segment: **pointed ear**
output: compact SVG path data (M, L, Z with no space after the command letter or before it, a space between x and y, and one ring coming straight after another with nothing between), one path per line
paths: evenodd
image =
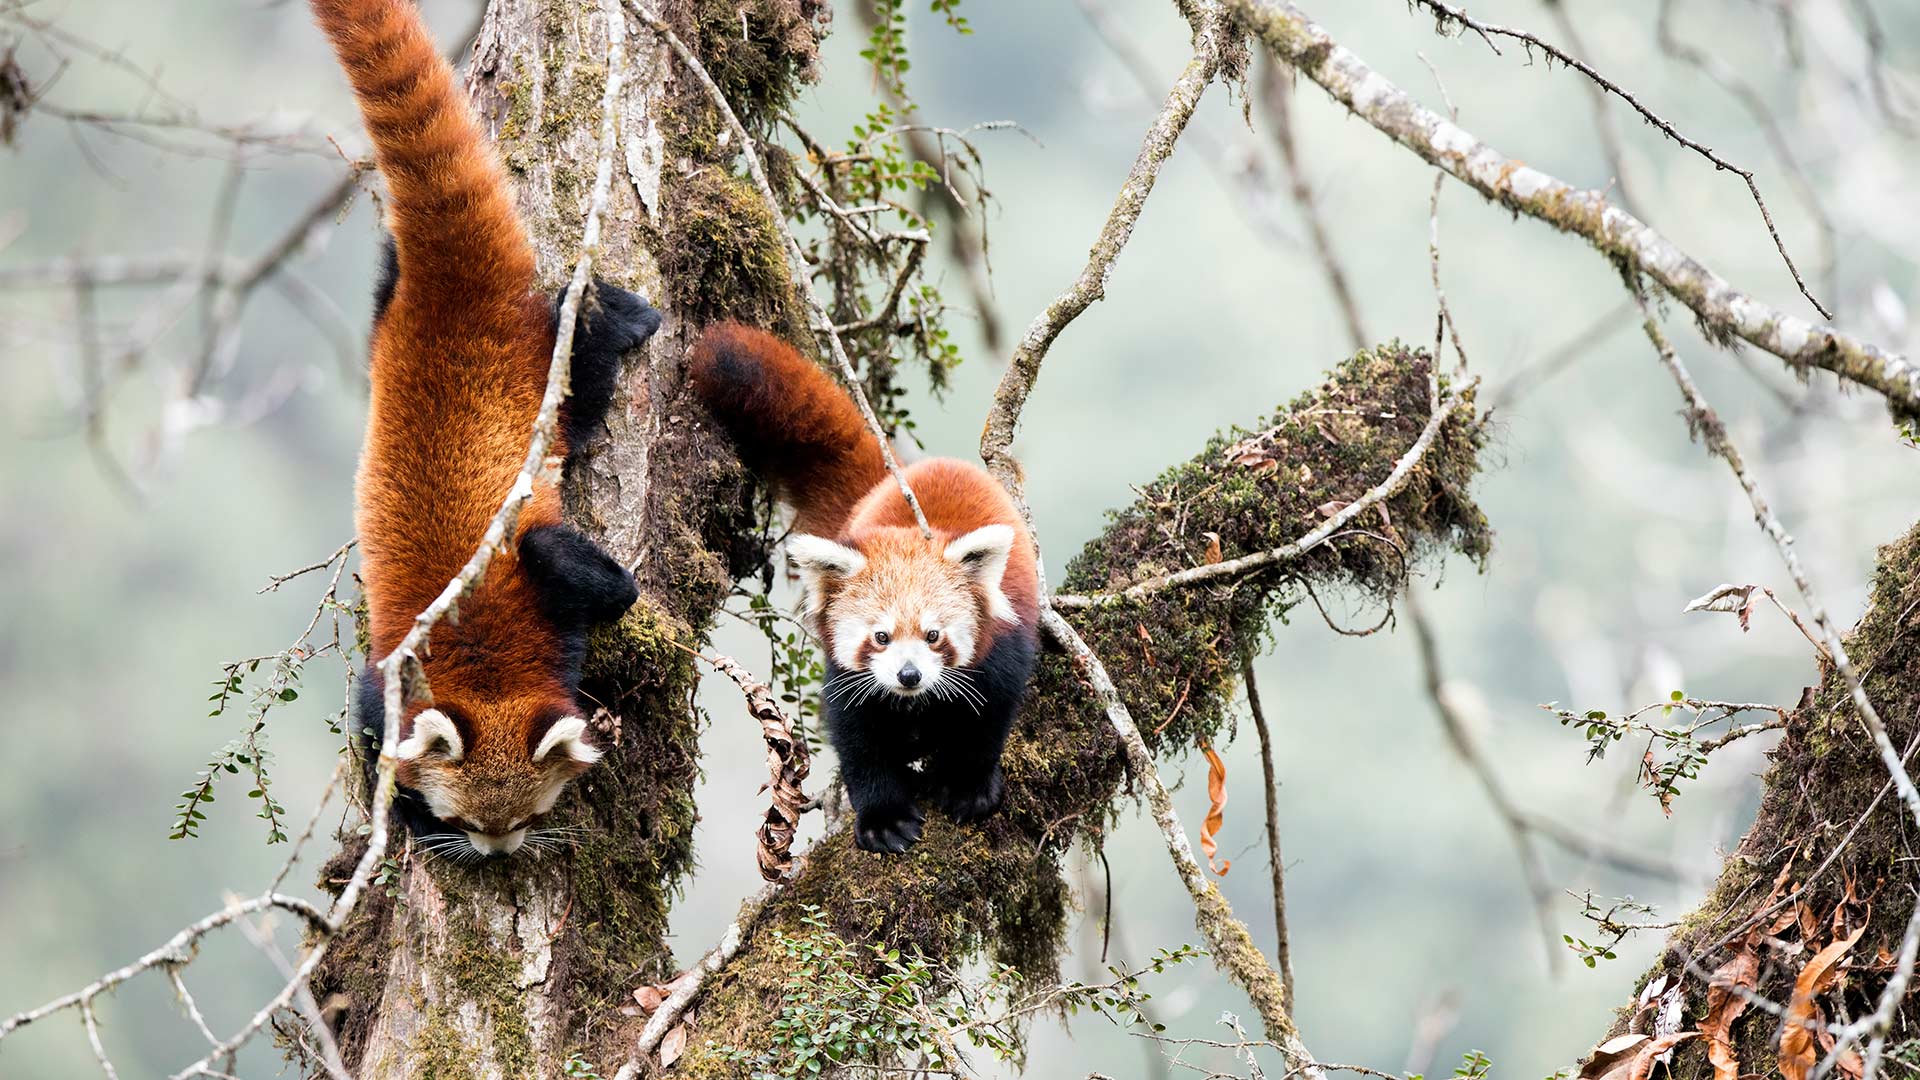
M805 534L795 534L786 541L787 563L800 577L806 593L807 614L817 617L824 604L825 585L828 581L849 577L859 573L866 565L865 557L853 548L822 537Z
M413 760L438 747L451 761L460 761L464 755L463 741L455 724L439 709L427 709L414 718L411 736L397 746L397 757L401 760Z
M944 550L944 558L961 567L986 596L990 614L1003 621L1016 622L1018 617L1000 586L1015 537L1013 527L1003 524L993 524L980 527L955 539Z
M586 720L576 716L568 716L557 721L551 726L534 751L533 759L536 764L552 760L556 762L570 760L583 768L599 761L603 752L589 743L584 738L587 729Z

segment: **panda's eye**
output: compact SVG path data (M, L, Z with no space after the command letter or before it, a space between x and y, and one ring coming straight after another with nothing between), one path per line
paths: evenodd
M925 639L928 644L937 644L941 638L941 632L936 629L932 629L925 632Z
M883 647L889 645L892 639L890 633L883 631L876 631L873 635L873 639L876 644Z

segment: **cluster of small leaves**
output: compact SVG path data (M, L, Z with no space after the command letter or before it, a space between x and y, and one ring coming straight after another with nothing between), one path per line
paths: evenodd
M900 1066L931 1074L954 1074L964 1069L960 1042L1010 1061L1020 1055L1020 1019L1043 1008L1088 1009L1121 1024L1153 1026L1142 1011L1148 998L1140 979L1200 955L1189 946L1160 951L1145 968L1130 972L1115 968L1113 982L1095 985L1069 983L1032 992L1016 969L999 963L977 980L962 979L918 955L907 956L880 943L856 947L831 930L817 907L807 906L799 933L774 932L774 945L785 953L789 974L783 988L779 1014L769 1023L770 1045L758 1054L730 1046L709 1046L723 1060L748 1067L754 1080L783 1080L862 1066L877 1070Z
M260 803L256 816L268 823L268 844L285 842L284 817L287 809L272 796L269 769L272 756L266 745L265 723L273 707L297 700L302 668L312 655L303 647L296 647L272 657L260 657L227 665L208 700L214 704L209 717L220 717L238 701L245 699L248 723L242 734L221 747L197 776L194 785L180 794L170 839L183 839L199 836L198 829L205 819L204 806L214 801L214 784L224 774L239 775L244 769L254 782L246 796ZM269 659L273 665L250 691L247 684Z
M1588 763L1604 758L1609 747L1630 735L1645 735L1648 741L1640 762L1640 781L1668 815L1683 782L1696 779L1708 756L1697 735L1706 725L1731 718L1739 710L1727 704L1688 698L1683 690L1673 690L1666 702L1656 703L1617 717L1597 708L1579 712L1557 708L1557 702L1540 706L1556 714L1562 726L1577 728L1588 743ZM1655 725L1642 718L1656 711L1661 718L1671 717L1679 709L1691 714L1690 722L1677 726Z
M1620 921L1622 917L1634 915L1652 916L1655 910L1652 906L1636 901L1630 896L1614 898L1605 909L1596 902L1591 892L1582 895L1582 917L1592 922L1605 939L1599 943L1591 942L1571 934L1563 934L1563 941L1588 968L1595 968L1600 960L1617 960L1616 946L1629 935L1638 930L1652 928L1646 925Z
M775 605L765 592L747 593L749 608L747 618L755 624L767 641L770 649L770 682L812 753L822 752L821 729L818 720L820 704L819 694L825 680L825 670L820 651L801 625Z
M568 1057L562 1064L561 1076L575 1080L604 1080L591 1064L584 1059L579 1053L575 1052Z
M1920 449L1920 428L1913 419L1901 419L1896 422L1896 435L1902 442L1910 448Z
M373 880L375 887L380 888L389 899L397 902L404 902L403 891L403 869L398 861L390 856L382 861Z
M269 770L273 757L267 747L266 724L273 709L299 700L305 666L328 653L346 659L351 648L340 635L339 619L354 619L353 609L339 600L335 593L339 579L336 573L303 634L291 646L275 654L250 658L225 665L208 700L213 704L208 717L219 718L244 702L246 724L240 733L215 752L189 788L180 793L169 837L176 840L197 837L206 817L204 806L215 801L215 786L223 775L248 775L253 783L246 796L258 804L255 816L267 823L267 844L287 842L286 807L274 798ZM331 613L334 621L332 640L316 647L308 641L323 618ZM343 707L328 714L327 723L332 733L340 734L347 711ZM345 559L348 544L336 552L335 559ZM332 565L332 560L309 570ZM275 587L286 579L275 579Z
M1454 1069L1451 1075L1455 1080L1485 1080L1490 1074L1492 1062L1483 1052L1476 1049L1465 1052L1462 1057L1462 1063ZM1423 1073L1409 1073L1405 1080L1426 1080ZM1556 1080L1553 1076L1547 1080Z
M839 209L863 223L859 228L837 218L811 189L793 191L792 215L799 224L819 218L824 230L807 244L809 261L827 271L834 288L832 311L876 414L889 432L914 430L895 371L906 359L924 363L934 393L943 393L961 356L945 324L947 308L938 288L924 280L921 264L936 225L922 210L937 191L961 197L944 172L968 179L976 204L985 200L980 158L963 133L926 128L915 123L918 107L909 92L906 0L873 0L873 25L862 54L884 96L854 126L841 151L829 151L795 128L807 145L807 162L816 172L814 182ZM943 162L938 167L909 153L908 138L911 132L925 133L938 148ZM931 7L958 34L972 33L955 0L933 0Z

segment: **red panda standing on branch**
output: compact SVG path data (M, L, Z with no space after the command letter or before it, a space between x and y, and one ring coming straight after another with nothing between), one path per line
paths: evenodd
M370 660L385 658L472 555L521 471L544 391L557 329L557 301L535 293L535 257L498 164L412 0L312 0L312 8L350 79L386 183L389 242L375 300L368 429L358 477L358 532L370 629ZM397 773L401 817L432 846L463 855L513 852L566 786L602 755L590 739L577 691L587 626L618 618L639 595L628 571L563 521L554 485L537 479L513 538L457 613L435 626L423 664L434 702L403 714ZM646 342L661 316L637 295L597 280L580 314L573 342L571 394L564 405L554 453L575 452L605 416L622 355ZM370 661L357 696L354 732L366 748L378 746L384 721L379 673ZM371 773L377 755L362 752Z
M731 323L708 329L690 358L694 389L737 444L742 457L796 512L787 554L807 590L806 616L825 647L827 727L856 816L854 842L868 851L903 853L919 840L923 819L915 801L923 796L961 823L977 820L997 811L1005 797L1000 757L1037 656L1038 590L1034 546L1008 494L980 467L954 459L921 460L903 471L935 536L924 537L853 400L823 372L771 334Z

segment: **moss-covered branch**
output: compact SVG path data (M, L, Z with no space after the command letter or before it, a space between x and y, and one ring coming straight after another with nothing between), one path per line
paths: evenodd
M1709 978L1743 955L1766 949L1758 943L1769 935L1783 943L1783 963L1755 963L1746 973L1746 989L1770 1001L1788 1003L1805 957L1864 927L1844 956L1853 973L1815 1003L1826 1020L1840 1021L1835 1004L1857 1017L1871 1012L1913 911L1911 851L1919 837L1853 708L1851 688L1829 662L1822 662L1819 687L1791 714L1764 781L1761 810L1710 893L1670 936L1666 950L1634 988L1635 994L1657 978L1686 996L1685 1016L1708 1017ZM1920 640L1913 614L1920 601L1920 530L1920 525L1881 550L1868 609L1845 642L1897 745L1910 755L1920 728ZM1740 1074L1772 1074L1778 1066L1780 1019L1770 1011L1751 1007L1731 1022L1728 1044ZM1704 1080L1713 1073L1707 1039L1677 1050L1673 1074L1681 1080ZM1622 1009L1610 1034L1646 1029L1647 1017L1631 1007ZM1896 1016L1895 1032L1912 1032L1920 1012L1910 995Z
M1098 843L1121 809L1127 764L1118 736L1066 655L1046 654L1004 758L1009 790L1007 809L980 827L957 828L936 815L915 850L901 858L857 851L844 831L831 834L809 852L803 873L762 914L763 929L710 984L680 1074L727 1077L739 1066L704 1045L763 1050L766 1019L775 1012L791 963L765 929L796 929L811 908L848 941L876 941L953 962L984 953L1035 974L1052 975L1061 948L1068 898L1058 859L1077 840ZM1361 354L1340 365L1326 382L1251 428L1220 433L1195 457L1160 476L1072 561L1063 587L1091 593L1222 558L1274 549L1312 528L1328 505L1351 502L1383 481L1428 421L1430 361L1424 353L1395 345ZM1430 449L1369 531L1319 546L1297 559L1230 582L1152 594L1139 603L1070 614L1076 629L1103 661L1155 752L1172 755L1218 735L1227 722L1242 650L1266 634L1270 618L1300 598L1308 584L1349 588L1384 599L1402 582L1409 560L1448 548L1482 559L1491 544L1487 522L1468 494L1483 436L1469 408L1443 423Z

